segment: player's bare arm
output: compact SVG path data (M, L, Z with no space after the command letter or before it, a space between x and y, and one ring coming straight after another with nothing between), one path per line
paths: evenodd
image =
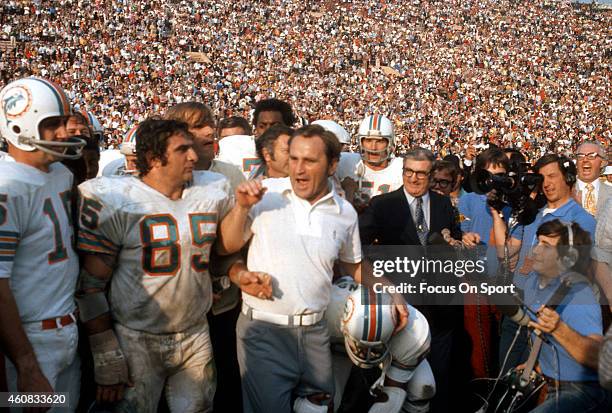
M242 248L246 242L244 235L247 223L249 210L252 206L259 202L265 193L266 188L262 186L261 180L253 180L241 183L236 189L235 195L236 197L236 203L234 207L225 217L221 222L218 234L217 247L217 252L222 255L226 255L236 252Z
M127 362L112 327L112 322L106 294L106 287L112 276L116 261L116 256L105 254L83 254L83 266L79 278L79 287L77 291L77 300L80 312L80 317L89 336L90 345L94 361L95 380L98 385L96 397L99 402L113 402L121 400L124 394L125 386L129 384Z

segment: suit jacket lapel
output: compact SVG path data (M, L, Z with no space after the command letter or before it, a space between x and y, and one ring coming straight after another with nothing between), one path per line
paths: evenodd
M610 196L612 196L612 187L609 186L602 182L600 182L600 187L598 196L597 207L597 216L599 215L599 211L603 209L605 203Z
M444 222L438 218L442 217L442 205L440 197L436 194L431 191L429 193L430 224L430 234L434 232L440 233L443 228L441 226Z
M413 220L411 211L402 186L401 186L396 192L398 200L400 219L399 223L404 227L400 235L401 240L407 245L421 245L417 233L415 224Z

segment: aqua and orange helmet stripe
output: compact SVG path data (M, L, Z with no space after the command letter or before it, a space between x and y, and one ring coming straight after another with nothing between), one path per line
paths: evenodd
M57 100L58 105L60 109L60 116L69 116L72 112L71 107L67 98L63 90L60 86L55 83L45 79L38 78L32 77L31 79L42 83L50 89Z

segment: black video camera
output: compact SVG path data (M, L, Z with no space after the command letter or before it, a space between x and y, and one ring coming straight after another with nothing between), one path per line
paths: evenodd
M495 190L494 195L489 197L488 204L496 210L500 211L507 205L511 207L512 213L517 219L520 224L527 225L533 222L540 206L529 195L540 186L543 180L542 176L538 174L528 172L528 163L520 163L516 162L511 164L510 172L502 174L493 174L485 169L476 170L471 177L471 181L472 187L477 194L488 194Z

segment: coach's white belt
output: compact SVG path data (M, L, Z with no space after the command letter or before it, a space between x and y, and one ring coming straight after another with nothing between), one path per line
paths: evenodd
M257 320L279 325L302 326L310 326L319 322L324 317L324 312L293 315L286 315L271 313L253 309L243 302L242 307L242 313L251 320Z

